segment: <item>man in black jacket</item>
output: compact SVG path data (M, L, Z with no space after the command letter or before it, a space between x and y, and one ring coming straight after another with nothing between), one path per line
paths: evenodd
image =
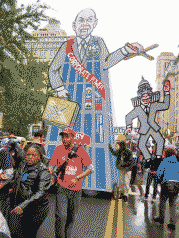
M116 167L119 169L120 173L120 180L119 187L121 191L121 196L126 202L127 198L130 189L129 185L129 181L131 177L131 170L134 162L133 160L132 153L128 148L127 150L127 146L126 142L122 141L119 144L119 149L118 149L115 151L112 147L110 143L109 145L109 149L112 154L113 155L117 157L116 163Z

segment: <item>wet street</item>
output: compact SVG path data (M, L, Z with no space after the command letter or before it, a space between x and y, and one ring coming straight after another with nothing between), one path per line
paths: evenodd
M107 237L105 238L113 237L111 238L118 237L118 238L125 237L125 238L132 237L152 238L155 237L163 238L174 237L179 237L179 230L178 217L177 220L176 229L174 232L170 232L167 228L167 224L169 223L169 204L167 200L164 225L159 225L153 221L153 217L158 216L159 214L159 194L157 194L157 198L155 202L152 202L151 195L152 197L153 188L151 185L150 190L150 194L148 200L145 200L139 196L139 192L137 188L135 192L130 192L127 202L123 202L121 199L115 200L113 198L109 193L101 193L96 197L89 197L84 194L81 200L79 209L76 215L75 222L72 234L72 238L92 238ZM55 238L54 228L55 214L54 216L55 200L55 196L49 197L50 205L50 209L49 214L45 221L38 232L37 237L42 238ZM179 198L177 199L177 213L178 209ZM157 187L160 193L160 186ZM143 185L144 190L145 192L145 185ZM145 178L144 182L147 180Z
M169 204L167 200L167 202L164 225L158 225L158 224L154 222L153 218L159 215L159 196L157 196L157 198L156 202L152 202L152 199L150 198L146 201L145 201L138 196L140 195L134 196L135 195L130 195L130 196L127 203L123 204L124 212L124 237L144 237L148 238L161 237L161 238L165 237L179 237L179 233L178 220L177 221L176 228L175 232L171 232L167 229L167 225L169 222ZM178 203L179 199L177 199Z

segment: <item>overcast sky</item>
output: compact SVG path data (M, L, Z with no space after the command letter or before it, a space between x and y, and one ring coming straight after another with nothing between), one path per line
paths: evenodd
M61 22L61 28L66 31L67 35L74 35L72 28L72 23L79 11L85 8L93 8L96 12L98 23L92 34L103 38L108 48L110 53L123 46L127 42L138 42L144 46L144 48L154 44L159 44L159 47L147 52L155 58L155 60L151 61L141 56L138 56L127 61L122 61L117 65L110 69L110 82L113 111L114 126L125 126L125 116L132 108L131 98L137 96L137 90L142 74L147 81L149 81L155 92L156 88L156 61L161 52L172 52L176 57L179 52L178 44L179 45L178 21L179 4L178 0L149 0L151 1L143 0L109 0L111 1L93 0L88 1L80 0L68 0L64 1L56 0L43 0L43 2L55 9L46 11L48 15L55 18ZM25 5L36 1L30 0L16 0L19 7L22 3Z

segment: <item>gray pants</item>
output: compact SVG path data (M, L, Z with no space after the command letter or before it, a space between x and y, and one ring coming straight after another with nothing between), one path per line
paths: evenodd
M59 185L57 194L56 213L56 217L55 228L56 238L70 238L75 218L75 214L77 213L81 196L82 192L82 190L78 191L73 191L65 188Z
M141 151L143 155L146 160L151 158L151 155L148 150L146 146L147 141L149 138L149 136L153 136L152 137L155 141L157 145L156 155L161 156L162 156L163 148L164 144L164 140L160 132L159 131L155 132L157 131L154 131L151 127L148 132L146 133L148 134L142 135L141 133L139 140L139 148Z
M159 211L160 217L164 223L166 206L166 202L169 197L169 201L170 219L170 223L175 224L176 224L176 213L175 215L176 209L176 200L178 196L179 187L179 183L177 182L166 182L162 184L161 185L161 194Z

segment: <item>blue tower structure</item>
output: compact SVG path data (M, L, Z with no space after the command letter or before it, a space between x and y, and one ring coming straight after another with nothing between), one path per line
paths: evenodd
M103 82L105 86L105 101L99 91L90 83L83 78L74 68L71 64L67 55L63 59L63 63L61 69L61 74L64 84L70 95L70 100L78 102L81 108L77 118L76 123L72 126L74 131L84 133L91 137L91 144L89 148L89 154L93 162L95 172L88 176L88 187L85 187L85 177L83 180L83 188L91 190L107 191L111 192L115 183L118 183L119 177L119 173L116 167L116 157L109 154L108 143L114 144L113 122L109 81L108 74L108 70L103 70L103 66L100 59L100 55L96 55L95 57L87 57L85 62L83 64L89 72L94 74L97 78ZM61 136L58 135L64 127L52 125L49 128L46 139L46 148L47 156L51 157L56 146L61 143ZM53 69L62 59L58 60L56 59L52 62L51 69ZM53 88L57 87L54 77L51 77L51 83ZM63 46L59 51L61 56L63 54ZM97 46L99 43L98 38L95 42Z
M88 185L87 189L95 190L112 191L113 185L118 182L119 174L116 165L116 158L110 156L108 148L108 143L113 144L114 140L113 129L112 110L111 106L110 91L108 73L108 69L112 67L124 59L128 59L129 54L137 53L136 48L142 50L143 46L138 43L136 43L130 47L124 46L111 53L110 54L102 37L96 37L91 34L93 30L97 25L98 21L95 11L89 7L80 11L77 15L72 24L72 27L75 32L76 37L71 41L71 39L63 43L56 55L49 69L49 75L52 88L56 90L59 97L65 91L62 86L66 86L70 95L70 99L78 102L81 107L81 109L73 129L78 132L82 132L91 137L91 144L89 150L89 154L93 162L95 168L95 172L88 176ZM46 146L47 154L51 157L56 145L60 143L59 132L62 128L53 125L49 127ZM87 78L91 73L93 74L92 78ZM70 46L68 48L68 42L73 42ZM69 62L70 55L74 55L73 56ZM72 61L73 57L73 66L71 65ZM86 68L83 72L80 70ZM81 73L85 78L85 79L80 75ZM83 187L85 184L85 178L84 180Z

